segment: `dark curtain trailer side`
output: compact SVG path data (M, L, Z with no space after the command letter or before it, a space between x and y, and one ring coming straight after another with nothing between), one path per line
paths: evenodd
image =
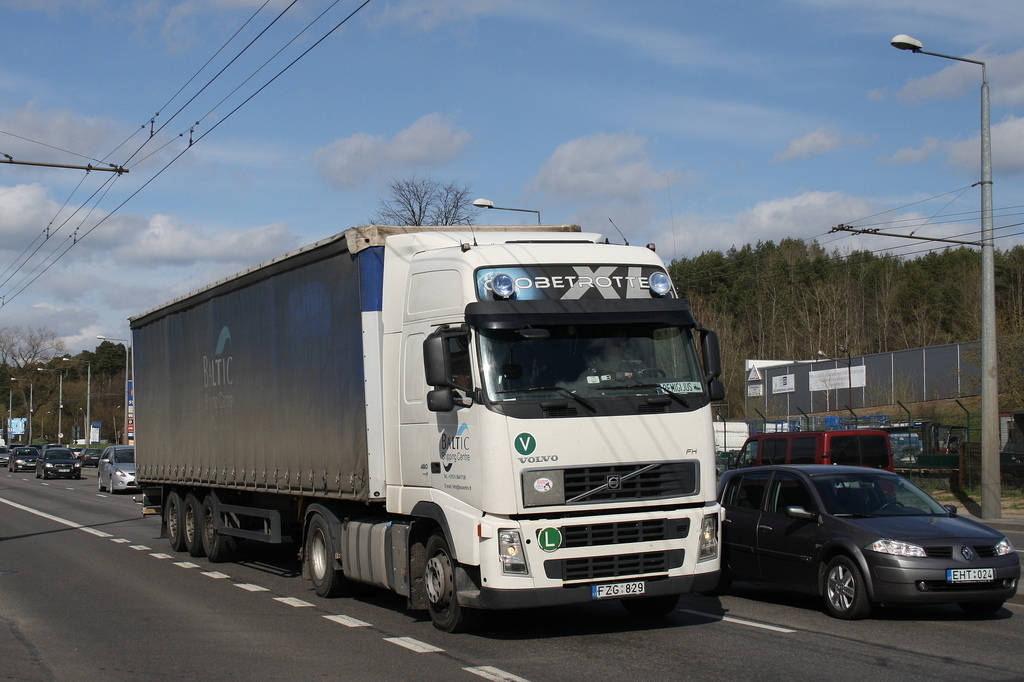
M381 309L382 248L374 247L353 254L341 234L180 298L131 320L136 381L137 475L144 492L146 511L162 514L165 532L174 548L217 561L229 560L235 537L274 542L303 539L305 524L318 517L330 522L318 531L339 535L339 520L347 516L346 505L370 503L362 312ZM323 577L332 572L333 565L317 567Z

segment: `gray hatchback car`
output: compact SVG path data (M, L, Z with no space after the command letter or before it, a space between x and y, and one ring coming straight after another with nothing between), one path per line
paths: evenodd
M883 470L823 465L749 467L726 472L719 483L719 500L724 508L722 573L717 593L726 591L733 580L768 584L822 596L829 614L842 619L866 618L874 605L957 603L968 614L981 616L996 613L1016 592L1021 569L1016 550L1003 534L973 520L956 516L955 507L944 507L908 479Z
M99 491L109 490L109 492L114 493L138 489L135 472L135 451L134 446L110 446L105 448L99 459L97 475L97 485Z

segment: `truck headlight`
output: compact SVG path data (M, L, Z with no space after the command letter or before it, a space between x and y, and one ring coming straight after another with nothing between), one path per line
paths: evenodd
M704 515L701 531L698 561L704 561L717 558L718 554L718 515Z
M510 574L528 575L529 573L520 532L516 530L499 530L498 537L498 551L503 573Z

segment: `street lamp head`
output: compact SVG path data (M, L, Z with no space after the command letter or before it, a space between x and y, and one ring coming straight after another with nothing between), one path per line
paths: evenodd
M848 351L846 347L842 344L838 344L837 348L840 352L844 353L848 353Z
M817 355L824 358L828 358L829 356L823 351L822 350L818 350L817 353Z
M494 203L488 199L478 198L472 202L472 205L479 208L494 208Z
M900 34L892 38L891 45L897 49L917 52L923 49L923 44L919 41L905 34Z

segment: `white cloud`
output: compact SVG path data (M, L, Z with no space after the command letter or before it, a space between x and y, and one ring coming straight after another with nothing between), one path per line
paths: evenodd
M203 234L193 226L184 224L173 216L157 215L152 218L146 228L132 244L123 246L119 255L138 264L171 265L190 265L198 261L231 263L256 264L295 249L301 245L298 237L283 223L278 223L244 229L225 230L211 234Z
M1024 171L1024 119L1009 115L1002 121L991 126L991 143L993 172L998 173L1014 174ZM976 173L980 173L980 156L979 137L975 136L969 140L953 142L949 146L949 164Z
M674 217L671 225L663 225L656 239L663 257L667 260L681 256L693 256L709 250L726 251L731 248L770 240L778 242L781 236L798 239L817 240L825 245L840 238L828 236L829 230L840 223L848 223L878 212L880 206L870 200L837 192L807 191L792 197L759 202L752 207L735 215L717 217L695 214L685 214ZM843 244L866 248L865 244L872 243L871 248L893 248L899 244L882 242L882 238L843 238Z
M827 125L791 141L785 150L776 154L773 158L774 161L783 162L798 159L804 159L827 153L842 147L854 145L861 146L869 144L870 140L864 137L850 138L844 138L833 125Z
M499 4L494 0L436 0L426 3L418 1L412 2L400 2L384 6L373 20L376 25L399 24L420 31L431 31L443 25L455 24L476 18L481 15L494 14L499 11Z
M885 165L907 165L924 161L930 158L940 149L941 143L937 138L931 137L925 139L920 147L916 148L905 148L888 157L879 158L879 162Z
M319 174L334 187L344 190L360 185L370 177L381 174L436 168L456 158L471 140L470 134L454 125L451 116L433 113L421 118L389 140L384 136L362 133L334 141L318 150L314 156L314 164Z
M638 201L651 193L667 187L680 179L679 174L671 171L659 171L654 168L646 149L646 138L625 133L611 134L600 133L566 142L558 147L531 183L532 189L557 199L571 201L598 198L611 198L628 202Z

